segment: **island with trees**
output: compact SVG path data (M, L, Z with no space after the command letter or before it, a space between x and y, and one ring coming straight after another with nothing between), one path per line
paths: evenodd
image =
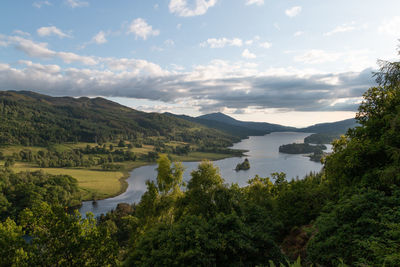
M246 158L242 163L238 163L235 169L235 171L248 170L250 169L250 164L248 159Z

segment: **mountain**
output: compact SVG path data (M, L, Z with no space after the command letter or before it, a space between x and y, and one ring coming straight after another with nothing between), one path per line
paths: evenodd
M267 132L259 130L251 129L242 126L234 125L228 123L212 120L203 119L199 117L192 117L185 115L177 115L170 113L164 113L166 114L192 122L200 124L204 126L216 129L227 133L231 135L237 136L241 138L246 138L249 136L257 136L264 135L269 132Z
M213 123L214 128L218 128L223 131L222 127L228 127L225 125L229 125L229 127L238 127L235 129L240 129L244 132L246 131L256 133L251 135L264 135L271 132L284 131L296 131L297 129L293 127L289 127L280 125L263 122L252 122L240 121L233 118L222 113L218 112L219 113L213 113L200 116L196 118L198 122L205 121L210 125L211 128Z
M302 132L319 133L342 134L346 133L349 128L353 128L359 125L354 118L350 119L349 119L336 122L316 124L311 126L299 129L297 130Z
M338 135L343 134L350 128L356 127L358 125L355 119L351 119L330 123L322 123L303 128L298 128L285 126L263 122L254 122L240 121L222 113L218 112L195 117L191 117L186 115L177 115L170 113L166 113L166 114L192 122L194 122L208 127L217 129L226 133L243 138L250 136L255 136L264 135L271 132L279 132L290 131L297 132L324 133Z
M216 146L221 147L229 145L240 140L240 138L182 119L162 114L141 112L100 97L92 98L53 97L27 91L0 91L0 144L45 145L51 143L74 142L78 141L85 142L102 142L121 139L132 140L161 136L167 141L172 140L194 143L200 146Z

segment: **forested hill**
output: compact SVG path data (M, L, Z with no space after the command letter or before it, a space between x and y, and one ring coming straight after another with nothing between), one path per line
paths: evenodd
M141 112L102 98L91 98L53 97L26 91L0 91L0 144L45 145L49 143L74 142L78 141L89 142L101 142L120 139L129 140L152 136L161 136L168 140L181 141L203 145L227 146L239 140L238 136L234 137L216 130L178 118L162 114Z
M197 117L197 118L205 120L221 122L226 123L232 125L244 127L253 130L268 132L289 131L296 131L296 128L292 127L284 126L278 124L274 124L263 122L256 122L240 121L233 118L222 113L218 112L219 113L212 113Z
M233 135L243 138L250 136L255 136L264 135L273 132L282 132L289 131L298 132L317 133L330 134L336 136L346 133L348 129L358 126L355 119L350 119L329 123L322 123L303 128L297 128L263 122L254 122L240 121L222 113L215 113L207 114L197 117L192 117L185 115L178 115L167 113L166 114L180 118L191 122L195 122L211 128L214 128L227 133Z
M263 122L250 122L240 121L222 113L218 112L204 115L197 117L192 117L184 115L177 115L169 113L168 114L176 117L184 119L188 121L195 122L205 126L219 130L238 137L243 138L250 136L258 136L267 134L271 132L284 131L296 131L297 129L293 127L289 127L276 124L272 124Z
M349 128L353 128L360 125L356 122L356 119L352 118L353 119L349 119L336 122L316 124L308 127L299 129L299 131L303 132L314 133L323 133L338 134L342 134L346 133Z

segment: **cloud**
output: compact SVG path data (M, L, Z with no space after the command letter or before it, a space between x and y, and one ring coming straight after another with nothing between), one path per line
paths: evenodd
M106 35L107 34L103 31L101 31L94 36L93 37L91 41L92 42L98 44L103 44L107 42Z
M42 27L38 29L37 30L37 34L42 37L47 36L55 35L59 37L59 38L63 38L68 37L66 38L71 38L71 36L70 35L65 33L56 27L54 26L50 26L48 27Z
M293 7L285 10L285 14L289 17L294 17L300 14L302 10L302 7L300 6L295 6Z
M324 33L324 36L331 36L338 33L350 32L356 30L356 26L355 28L354 23L350 24L344 24L336 27L332 30L328 32Z
M18 36L12 36L8 38L9 42L13 43L18 50L22 51L29 56L33 57L44 58L50 58L55 56L56 54L57 53L47 48L47 43L37 43L29 39L26 39L22 37Z
M82 7L86 7L89 6L89 3L85 1L77 0L67 0L64 2L72 8Z
M220 48L222 48L226 46L235 46L240 47L243 45L243 41L241 39L237 38L229 39L224 37L222 38L212 38L208 39L200 44L201 47Z
M151 36L157 36L161 33L160 32L159 30L154 30L150 24L149 26L145 20L141 18L138 18L132 21L132 22L129 26L128 33L131 33L135 35L137 39L138 37L142 38L144 40Z
M188 2L187 0L170 0L169 7L169 11L179 16L185 17L189 17L203 15L207 12L208 9L212 7L216 4L218 0L196 0L196 1L193 8L188 7ZM190 0L188 1L193 1L194 0Z
M103 58L99 61L105 64L106 69L91 69L63 68L57 65L44 65L27 61L20 61L18 67L13 67L8 64L0 63L0 90L29 90L52 95L122 97L163 101L167 103L191 102L193 107L205 111L220 110L226 108L244 109L249 107L257 109L274 109L304 111L355 111L363 93L375 83L371 77L372 69L366 69L360 72L326 73L306 73L293 69L270 69L263 72L258 71L256 65L243 62L232 62L220 60L215 60L206 65L198 65L188 72L169 72L163 69L158 65L144 60L121 58Z
M316 64L328 62L332 62L336 61L340 58L341 54L339 53L329 52L323 51L325 50L312 49L300 55L295 56L294 60L297 62L301 62L307 64Z
M260 6L264 4L264 0L246 0L246 5L254 5L252 4Z
M30 33L19 30L14 30L13 33L21 36L25 36L28 37L32 35Z
M256 57L256 55L252 53L247 49L245 49L242 53L242 57L248 59L255 59Z
M296 37L298 37L304 34L304 32L302 31L296 31L293 36Z
M379 32L390 35L398 37L400 36L400 16L396 16L389 19L384 20L378 28Z
M260 43L260 47L267 49L271 47L273 45L269 42L262 42L264 43Z
M84 56L78 55L74 53L68 52L57 52L52 50L47 47L49 45L46 43L37 43L29 39L24 38L19 36L8 36L7 39L8 43L13 44L15 48L23 52L27 55L31 57L44 59L59 58L66 63L78 62L87 65L95 65L98 63L96 59L92 57L88 56Z
M43 6L52 6L52 4L48 1L37 1L32 4L34 7L41 9L40 8Z

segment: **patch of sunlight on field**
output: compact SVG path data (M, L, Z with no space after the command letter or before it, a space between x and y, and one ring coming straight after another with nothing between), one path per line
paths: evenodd
M124 175L124 173L117 171L98 171L82 169L53 168L44 168L34 167L21 163L16 163L12 168L15 172L30 171L36 171L41 170L46 173L57 175L62 174L71 176L78 180L78 186L82 189L84 194L83 197L85 199L89 199L95 194L97 198L103 198L113 196L121 192L122 186L120 180Z

